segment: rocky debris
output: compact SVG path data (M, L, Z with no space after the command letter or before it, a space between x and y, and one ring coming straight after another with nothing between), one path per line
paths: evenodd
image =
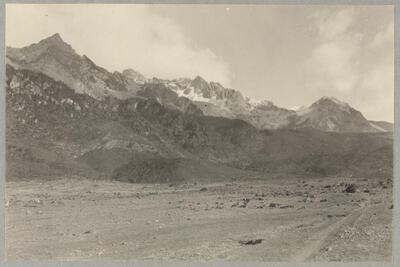
M346 186L343 192L346 193L356 193L356 185L354 184L350 184L346 185Z
M327 202L327 199L321 199L320 202Z
M275 203L270 203L269 206L270 207L274 208L279 206L281 204Z
M281 209L291 208L294 208L294 206L292 205L285 205L283 206L278 207Z
M265 239L252 239L250 240L239 240L239 244L244 245L254 245L259 244Z
M59 200L53 200L49 203L51 204L56 205L65 205L65 204L62 200L58 199Z
M241 208L246 208L247 206L250 201L250 199L246 198L245 197L242 201L242 205L241 203L238 207Z
M313 199L309 197L306 197L304 200L304 202L313 202Z
M29 200L28 203L25 204L24 207L38 207L36 206L40 205L44 203L39 199L31 199L33 200Z
M204 192L209 190L205 187L204 187L200 189L200 192Z
M224 207L224 203L220 202L216 202L215 210L216 209L223 209Z
M327 216L328 218L339 217L345 217L348 215L344 214L335 214L331 215L333 214L328 214Z
M349 227L342 232L338 234L338 237L341 239L354 240L354 237L357 233L355 228L353 227Z
M378 182L378 186L379 186L383 189L387 189L389 184L391 184L391 182L389 179L385 185L385 182L381 181Z

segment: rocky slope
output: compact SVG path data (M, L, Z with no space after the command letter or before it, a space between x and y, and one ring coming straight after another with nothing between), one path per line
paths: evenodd
M324 97L309 107L296 111L279 108L267 101L255 102L243 96L239 91L228 89L217 83L204 81L200 76L193 79L162 80L154 78L150 80L133 70L111 73L95 64L86 57L77 55L71 47L63 41L58 34L32 45L19 49L7 48L6 90L7 110L6 139L7 179L41 177L53 178L62 175L78 175L88 177L102 177L134 182L162 182L204 178L204 173L211 180L229 176L245 177L254 172L261 172L270 175L322 175L391 176L393 135L385 132L391 126L380 122L369 122L359 112L348 105L335 99Z
M63 41L59 34L56 34L37 43L19 49L15 48L7 47L6 54L7 63L17 69L27 69L43 73L56 80L63 82L78 93L83 93L91 96L97 99L102 99L108 95L114 96L120 98L125 98L133 95L139 87L144 81L144 77L132 70L127 70L122 73L117 72L111 73L104 69L98 66L85 55L81 56L77 54L71 46Z
M293 120L291 127L294 128L311 128L329 132L384 132L383 128L375 127L358 111L353 108L348 104L331 97L323 97L314 103L309 107L300 109L297 111L297 115Z
M193 101L196 106L202 110L205 115L209 116L241 119L251 124L258 129L277 129L286 127L289 123L289 117L295 115L294 111L289 110L275 106L271 101L262 101L256 102L244 96L237 90L225 88L220 84L215 82L208 82L198 75L195 79L157 80L176 93Z
M6 72L7 76L6 92L7 110L6 138L7 142L7 179L42 177L54 177L66 175L77 175L97 178L102 177L137 182L160 182L196 179L204 171L209 179L224 177L229 173L232 178L234 173L242 173L241 177L246 177L243 170L275 174L320 175L390 176L392 171L392 135L384 133L371 134L367 133L348 134L317 131L310 129L261 131L243 120L202 115L191 103L178 109L176 104L168 105L151 97L138 96L125 99L110 97L100 100L84 94L80 94L63 83L55 80L42 73L14 68L8 64ZM175 104L178 98L172 94L170 102Z

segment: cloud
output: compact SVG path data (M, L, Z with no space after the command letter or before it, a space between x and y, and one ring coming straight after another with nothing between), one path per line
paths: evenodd
M368 29L362 28L355 29L354 25L361 24L353 8L330 12L326 10L317 12L313 17L317 30L316 46L312 49L310 57L304 63L309 89L313 92L327 93L350 102L356 108L362 111L367 118L393 120L393 111L394 69L393 65L394 53L393 40L394 36L393 23L389 24L373 34L369 33Z
M353 58L359 53L361 46L362 34L347 31L353 22L354 10L350 8L331 14L325 12L319 13L315 16L319 31L318 34L318 46L312 50L311 57L305 63L306 69L312 80L310 86L317 90L322 87L341 92L350 92L357 82L357 75L355 72L357 68L357 63Z
M346 33L349 27L352 23L354 18L354 12L355 12L353 8L348 8L335 13L330 14L327 10L323 10L317 13L314 17L316 18L319 25L319 32L321 37L326 40L331 40L342 37L342 35Z
M394 117L394 24L390 23L385 29L377 33L376 34L366 48L370 54L377 54L379 56L369 60L369 67L361 77L360 88L361 93L366 94L366 101L365 112L372 117L377 116L380 114L387 114L387 117L393 121Z
M202 76L206 79L219 82L230 87L231 76L228 64L216 55L210 49L198 46L195 42L184 35L181 26L172 20L152 13L148 6L144 5L25 5L7 4L6 39L7 45L14 46L24 46L59 32L63 39L74 47L78 53L85 54L91 58L98 64L112 71L133 68L149 77L170 78Z

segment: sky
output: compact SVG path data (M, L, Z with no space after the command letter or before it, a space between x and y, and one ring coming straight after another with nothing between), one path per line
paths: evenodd
M99 65L111 71L132 68L149 78L156 77L168 79L183 77L193 78L198 75L209 81L216 81L227 87L241 91L243 95L258 100L269 100L282 107L291 108L310 105L323 96L332 96L346 102L363 113L367 119L394 121L394 7L389 5L350 6L318 5L157 5L105 5L91 4L59 5L6 4L6 45L21 48L57 33L80 54L85 54Z

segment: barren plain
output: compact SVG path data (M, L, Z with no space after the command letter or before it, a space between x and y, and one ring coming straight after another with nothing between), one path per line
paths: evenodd
M221 183L141 184L132 184L113 181L94 181L74 177L47 181L8 181L6 187L6 256L8 260L74 260L78 261L105 260L168 261L382 261L391 261L392 233L392 179L330 178L279 178Z

